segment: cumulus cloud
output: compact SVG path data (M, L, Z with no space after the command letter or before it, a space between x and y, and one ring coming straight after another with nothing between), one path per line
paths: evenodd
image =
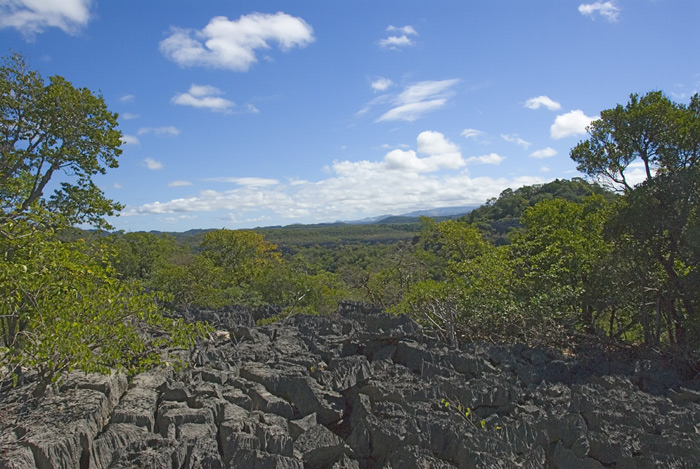
M574 110L564 114L557 116L550 129L550 134L553 139L559 139L571 136L582 135L586 133L586 127L593 121L598 119L598 116L592 117L587 116L580 110Z
M122 113L124 114L120 114L119 117L125 120L131 120L139 118L140 116L139 114L127 113Z
M56 27L71 35L76 34L90 21L92 0L58 0L48 1L26 0L5 0L0 2L0 28L12 27L20 31L27 40L33 40L37 34L43 33L47 28Z
M127 207L123 215L156 214L181 214L201 212L219 212L218 216L229 216L236 220L249 220L272 214L297 221L316 222L340 219L348 220L386 213L398 214L421 208L457 206L484 203L488 198L498 196L504 189L545 182L541 176L527 176L514 178L500 177L473 177L465 168L468 163L497 164L505 159L495 153L463 159L458 146L438 131L426 131L419 134L414 148L396 148L377 161L336 161L327 167L328 177L317 181L294 179L284 181L262 178L213 178L217 181L236 183L230 190L204 190L195 196L145 204L138 207Z
M167 185L170 187L174 187L193 186L192 182L185 180L174 180L176 181L172 181Z
M279 12L275 14L265 14L255 13L241 16L238 20L231 20L222 16L212 18L207 26L200 30L185 29L173 27L169 36L160 43L160 51L169 59L182 66L201 66L227 69L235 71L247 71L258 59L255 53L261 49L266 50L271 48L270 43L276 43L284 52L296 47L304 47L314 41L313 28L302 19Z
M458 82L457 78L437 81L427 81L421 82L408 86L397 96L393 99L392 103L394 107L386 112L376 120L377 122L398 120L413 121L421 117L425 114L443 107L454 93L452 89Z
M161 170L164 166L162 162L155 160L151 158L147 158L142 162L143 166L150 170Z
M483 203L489 198L498 196L504 189L546 182L540 176L531 176L512 178L471 177L467 172L459 171L451 174L429 173L412 173L387 169L383 162L358 161L338 161L329 168L330 176L320 181L262 187L241 186L227 191L204 190L194 197L173 199L165 202L155 202L125 209L123 215L156 214L181 214L201 212L231 212L238 219L251 219L257 214L274 213L283 218L316 222L340 219L348 220L386 213L398 214L421 208L457 206Z
M495 153L489 153L491 154L470 157L466 159L466 164L489 164L498 165L506 158Z
M536 110L542 107L546 108L553 111L561 109L561 104L553 100L547 96L540 96L528 99L525 104L525 107Z
M391 25L387 27L387 32L400 34L398 35L391 35L385 38L381 39L378 43L380 47L393 50L398 50L403 47L409 47L415 45L414 41L408 36L414 36L418 34L412 26L395 27Z
M420 133L417 139L417 151L396 149L386 154L384 161L387 169L419 173L432 172L442 169L457 169L465 165L459 147L445 138L443 134L433 131L425 131ZM421 158L417 156L417 153L428 155L427 157Z
M557 155L558 153L556 150L550 147L546 147L546 148L538 150L535 151L530 154L530 157L537 158L539 159L552 157Z
M603 2L599 1L591 4L579 4L578 10L582 15L590 17L594 19L595 15L599 15L607 20L611 22L616 22L619 16L620 8L610 1Z
M180 134L180 130L173 126L164 126L162 127L143 127L138 130L137 134L140 135L153 134L157 136L161 136L165 135L176 136Z
M393 81L383 77L378 78L378 79L371 83L371 88L376 92L381 92L385 91L394 85Z
M132 94L128 94L119 98L119 101L125 103L132 102L135 100L135 96Z
M219 96L224 93L219 89L213 86L192 84L187 92L176 94L171 101L173 104L208 109L215 112L230 112L230 109L235 106L234 102Z
M521 138L516 134L501 134L502 139L508 142L513 143L525 149L527 149L531 146L531 142L528 142Z
M469 129L465 129L459 134L465 137L467 139L475 139L483 135L483 132L479 130L468 128Z

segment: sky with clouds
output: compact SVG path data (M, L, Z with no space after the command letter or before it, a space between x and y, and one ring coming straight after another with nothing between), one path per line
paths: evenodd
M121 215L110 220L118 229L180 231L195 228L236 228L352 220L430 208L481 204L507 188L581 176L568 156L572 147L586 137L585 128L603 110L627 101L629 94L661 89L675 101L686 102L700 87L700 36L697 32L700 4L697 0L504 0L497 2L434 1L396 0L275 1L171 0L0 0L0 44L3 56L18 50L42 76L61 75L78 87L87 87L101 94L112 111L118 112L123 141L120 166L96 180L108 196L127 205Z

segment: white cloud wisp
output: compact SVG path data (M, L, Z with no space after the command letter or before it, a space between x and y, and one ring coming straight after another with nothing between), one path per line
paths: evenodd
M425 114L443 107L447 104L448 99L454 95L452 88L458 83L459 79L449 79L437 81L426 81L417 83L409 86L393 100L394 107L386 112L376 120L376 122L401 120L411 122L421 117Z
M524 106L530 109L534 110L544 107L552 111L561 110L561 104L553 100L547 96L542 95L537 97L531 98L527 100Z
M578 10L581 14L593 18L598 14L610 22L616 22L619 16L620 8L610 1L603 2L599 1L591 4L579 4Z

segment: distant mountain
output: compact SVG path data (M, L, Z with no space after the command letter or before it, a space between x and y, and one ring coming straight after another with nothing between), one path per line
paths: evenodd
M421 216L434 217L449 217L466 214L481 206L479 205L466 206L446 207L420 210L398 215L384 215L351 221L343 221L337 223L354 224L391 223L402 223L415 221L415 219Z

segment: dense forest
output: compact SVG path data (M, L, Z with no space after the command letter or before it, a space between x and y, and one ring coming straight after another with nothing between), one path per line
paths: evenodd
M694 354L700 345L700 163L700 95L693 96L689 104L675 103L659 91L630 96L629 102L601 112L600 119L590 124L588 138L571 150L571 157L588 179L561 180L507 191L471 212L452 219L419 218L364 225L337 224L236 230L202 230L184 234L113 232L104 218L122 209L117 202L107 199L91 178L117 166L121 143L116 118L100 97L57 76L47 81L26 67L21 56L11 56L0 66L0 252L0 364L4 378L22 379L22 369L37 369L43 383L48 384L66 370L105 371L110 369L139 370L162 361L162 346L188 347L206 332L206 325L186 323L179 314L238 306L261 312L260 322L278 321L295 314L332 314L343 299L369 303L393 314L406 314L440 335L452 346L471 340L526 343L571 348L582 341L668 348L685 355ZM47 195L51 177L61 169L75 177ZM642 180L630 180L631 173L641 168ZM78 224L94 226L94 230L76 229Z

